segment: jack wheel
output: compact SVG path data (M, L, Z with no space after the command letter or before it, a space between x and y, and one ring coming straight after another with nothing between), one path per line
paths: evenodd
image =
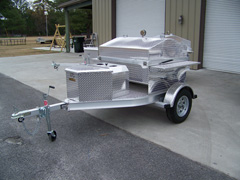
M18 123L19 121L20 123L24 121L24 117L19 117L18 119Z
M56 140L57 136L57 135L56 131L52 131L51 133L48 133L49 140L53 142L54 141Z

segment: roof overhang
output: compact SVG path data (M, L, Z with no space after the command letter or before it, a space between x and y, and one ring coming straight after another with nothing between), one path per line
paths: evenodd
M60 8L64 8L65 10L80 9L78 8L91 9L92 7L92 0L73 0L66 2L59 5L58 7Z

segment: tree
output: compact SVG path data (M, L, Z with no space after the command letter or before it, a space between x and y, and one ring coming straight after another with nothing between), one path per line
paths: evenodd
M24 34L26 29L26 22L22 15L21 11L17 8L15 7L13 2L10 0L4 0L0 1L0 11L3 15L3 16L7 18L7 20L3 21L1 24L1 29L6 29L9 35L10 34L14 35L15 34Z
M37 23L35 22L39 20L35 18L35 12L33 10L29 9L27 9L24 15L25 21L26 19L26 24L27 28L26 30L26 34L29 36L37 35L38 33L38 29L36 25Z
M35 0L33 3L33 9L38 10L51 10L49 9L53 8L53 4L55 3L49 0Z
M7 19L8 20L4 21L4 25L8 32L9 33L11 33L12 35L19 34L17 35L24 34L25 34L26 26L26 22L24 18L23 18L21 13L19 9L15 8L12 8L11 11L8 11L4 14L6 14Z
M0 0L0 13L8 19L4 21L0 19L0 35L5 35L5 28L8 32L10 34L43 35L45 35L46 31L46 16L44 15L44 11L48 11L48 34L53 35L55 31L55 24L59 24L64 25L65 23L65 18L63 9L59 8L58 9L58 5L65 2L70 0L35 0L32 4L27 1L29 0ZM80 34L84 33L90 34L92 31L92 11L88 9L78 9L70 11L70 28L72 34ZM64 32L61 33L64 34Z
M28 0L13 0L14 6L19 9L22 13L26 13L24 12L28 9L29 3L26 1Z
M72 33L73 34L79 34L86 33L89 35L91 34L92 30L92 10L90 9L77 9L70 11L70 30ZM68 0L55 0L56 9L59 13L60 10L62 13L62 9L57 8L57 6L65 2L70 1ZM62 16L58 16L60 17L56 20L63 22L65 25L63 13Z
M92 11L89 9L77 9L77 10L70 12L70 25L73 32L73 34L80 34L85 33L90 34L92 31Z

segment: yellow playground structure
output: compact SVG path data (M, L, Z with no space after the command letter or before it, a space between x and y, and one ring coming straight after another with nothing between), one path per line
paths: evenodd
M52 47L59 46L57 47L61 47L61 52L66 46L66 35L62 36L59 30L59 28L65 28L65 25L63 25L55 24L56 30L51 44L50 49L51 51ZM70 32L70 39L72 39L72 36Z

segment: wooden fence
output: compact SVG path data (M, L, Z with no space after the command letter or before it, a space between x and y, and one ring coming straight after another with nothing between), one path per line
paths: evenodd
M24 38L0 38L0 46L6 46L21 45L26 45L26 37L22 37Z

